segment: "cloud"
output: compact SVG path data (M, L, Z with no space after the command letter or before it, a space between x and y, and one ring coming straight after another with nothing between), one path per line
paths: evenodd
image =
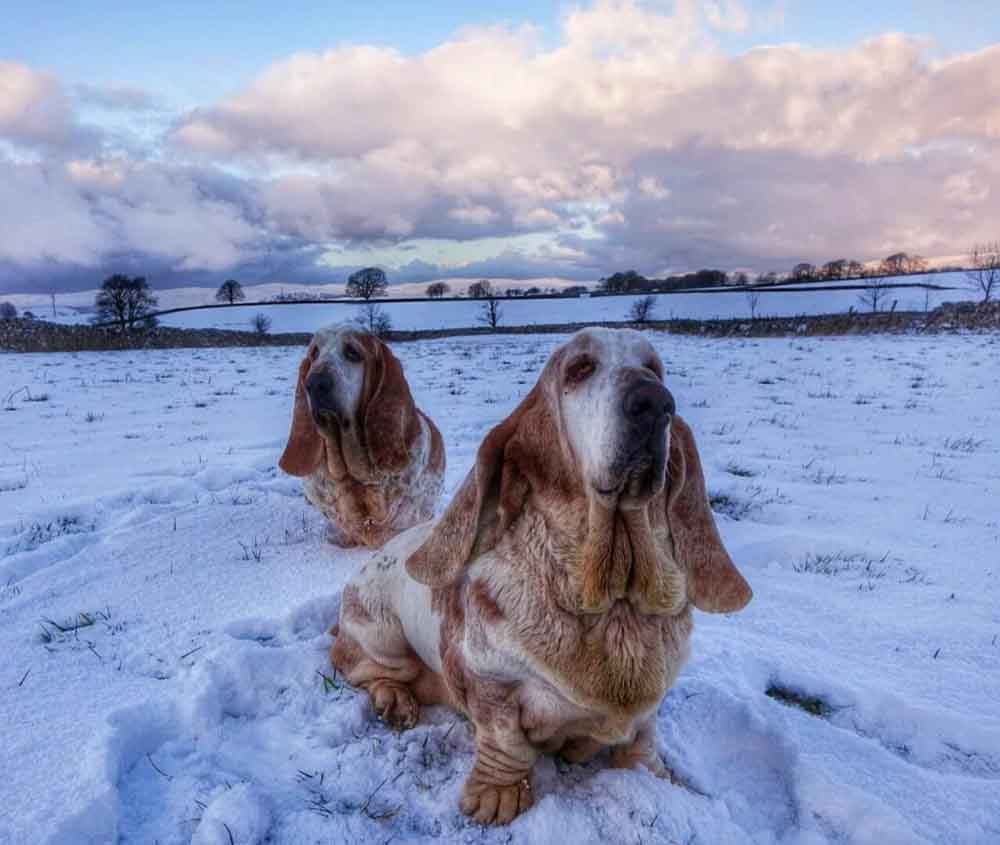
M745 31L753 22L743 3L677 3L672 15L632 2L601 2L567 14L560 45L545 48L530 29L472 29L426 53L410 57L385 48L346 47L319 54L300 54L273 66L237 97L185 116L174 131L174 143L205 154L262 163L280 156L338 172L336 184L319 185L310 176L274 185L270 192L284 224L315 237L405 238L431 235L468 237L505 231L568 228L577 206L596 203L608 214L625 214L629 190L666 203L678 227L699 228L677 210L690 200L652 175L636 180L638 163L674 150L716 150L720 159L749 161L769 153L786 156L791 167L813 160L817 179L832 167L879 164L888 178L916 155L934 156L936 148L965 147L964 156L949 154L943 160L991 174L983 160L1000 136L1000 47L934 63L921 40L893 33L851 47L821 50L794 44L757 48L736 56L723 53L708 35L711 30ZM767 218L804 205L765 189L766 207L755 197L744 198ZM781 252L782 238L762 237L752 228L763 255ZM710 217L744 226L756 220L704 209ZM885 212L868 221L887 234L897 228ZM345 193L357 196L355 214L341 212ZM441 215L468 226L453 230L436 222ZM870 238L846 244L840 251L863 250Z
M862 260L888 255L901 249L929 256L962 253L976 240L987 240L1000 213L1000 145L993 145L971 161L962 150L939 149L874 163L843 155L818 157L779 150L735 150L693 143L677 149L643 156L634 163L636 190L629 190L617 213L595 223L595 236L563 235L559 242L586 253L596 263L612 267L636 266L653 273L704 266L787 270L800 259L819 262L843 257ZM664 198L641 188L652 180L672 189Z
M159 262L167 262L178 271L220 271L254 257L268 238L253 221L253 201L243 185L237 193L228 196L218 188L226 183L195 171L121 161L72 160L58 164L0 162L0 230L5 231L0 243L0 260L12 265L35 266L50 262L95 267L116 254L141 254Z
M77 122L72 102L58 80L49 74L37 71L20 63L0 60L0 139L20 147L45 151L90 145L94 139L93 131L82 126Z
M138 87L123 85L100 85L80 84L75 87L76 98L80 103L112 111L137 112L162 110L163 106L161 98L150 92Z
M0 64L0 138L22 151L34 151L35 164L15 156L3 168L21 167L0 193L10 203L39 211L31 215L8 211L19 242L0 244L0 258L10 266L42 266L48 260L98 267L116 255L144 255L170 272L199 275L246 267L309 274L308 262L333 247L378 251L431 240L481 243L531 235L535 246L518 250L500 245L494 258L453 271L464 275L512 273L594 278L627 266L651 273L709 265L783 269L800 260L867 259L902 249L927 255L961 253L972 240L996 237L992 221L1000 219L1000 47L933 60L925 40L893 32L857 44L825 50L791 43L734 51L726 40L733 32L742 40L781 21L782 5L762 6L736 0L678 0L670 4L605 0L569 10L554 43L528 25L464 29L433 48L410 56L390 48L352 44L276 62L232 97L175 116L163 138L109 150L129 120L154 107L157 96L132 89L75 87L75 100L56 79L18 64ZM75 112L76 102L115 112L117 136L90 136ZM428 273L452 272L430 260Z

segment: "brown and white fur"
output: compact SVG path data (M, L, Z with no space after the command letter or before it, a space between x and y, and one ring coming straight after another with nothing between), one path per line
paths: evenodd
M586 329L554 352L534 388L510 417L487 434L474 466L441 519L406 532L373 557L345 588L332 660L349 682L368 691L376 713L396 727L413 726L421 704L446 703L467 715L475 724L477 755L461 799L461 810L484 823L507 823L532 804L530 773L540 752L559 752L570 761L582 761L610 746L612 766L644 765L658 774L667 774L656 750L655 712L687 658L693 607L710 612L731 612L746 606L752 592L724 550L711 512L693 434L675 411L658 355L641 334L630 330Z
M334 325L316 332L299 367L291 429L279 466L291 475L304 477L305 497L330 520L330 539L339 545L379 548L395 535L432 517L441 493L446 456L441 435L432 420L416 407L399 361L382 341L363 330L346 325Z

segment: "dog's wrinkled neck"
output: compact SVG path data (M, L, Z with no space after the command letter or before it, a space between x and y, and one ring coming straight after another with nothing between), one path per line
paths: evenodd
M649 511L663 502L660 496L643 506L623 508L614 503L610 506L592 495L587 499L585 516L578 528L559 539L557 555L563 560L568 570L571 595L567 597L571 610L579 614L598 614L606 612L618 601L628 601L642 614L673 615L680 612L687 603L685 575L654 534Z

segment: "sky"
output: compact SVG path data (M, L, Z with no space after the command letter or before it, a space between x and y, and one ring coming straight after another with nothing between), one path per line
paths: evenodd
M210 285L230 276L248 282L337 282L358 266L380 265L398 282L474 276L592 280L624 268L656 276L705 266L763 271L841 258L872 260L900 250L932 257L963 255L975 241L1000 239L1000 20L990 0L956 2L752 0L442 3L239 2L4 2L0 40L0 292L91 289L109 272L142 273L156 286Z

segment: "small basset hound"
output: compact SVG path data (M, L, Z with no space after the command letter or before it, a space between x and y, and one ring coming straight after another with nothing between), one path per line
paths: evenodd
M367 332L348 325L333 325L316 332L299 367L290 435L279 465L288 474L303 477L306 498L330 520L330 540L342 546L380 547L397 534L432 517L441 493L446 458L442 438L433 421L416 407L399 361L382 341Z
M344 590L332 662L350 683L367 691L377 714L394 727L413 726L421 704L445 703L468 716L475 725L476 758L461 795L461 810L483 823L507 823L532 804L531 770L540 752L559 752L570 761L583 761L609 746L612 767L643 765L660 775L668 774L656 750L656 711L687 657L693 609L729 613L745 607L753 594L724 548L711 512L695 440L663 382L663 365L650 343L637 331L590 328L579 332L552 354L534 388L510 416L486 434L472 469L440 520L404 532L366 563Z

